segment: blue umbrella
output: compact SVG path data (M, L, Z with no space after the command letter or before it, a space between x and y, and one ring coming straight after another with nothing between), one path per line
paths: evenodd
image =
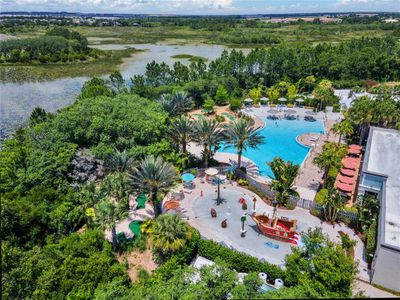
M190 182L195 179L195 176L193 174L189 173L186 173L182 175L181 178L182 180L186 182Z

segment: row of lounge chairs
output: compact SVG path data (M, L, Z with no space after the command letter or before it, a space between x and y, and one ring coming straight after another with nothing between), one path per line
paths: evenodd
M306 121L314 122L317 120L312 116L305 116L304 119Z

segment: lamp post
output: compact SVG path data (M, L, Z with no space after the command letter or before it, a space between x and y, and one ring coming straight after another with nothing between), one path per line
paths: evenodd
M241 229L241 237L244 237L245 235L246 230L244 228L245 223L246 219L246 214L243 214L241 217L241 224L242 222Z
M276 217L277 209L278 202L275 200L272 202L273 208L273 214L272 218L274 219Z
M254 195L253 202L253 211L252 209L253 215L256 213L256 204L257 200L255 196Z

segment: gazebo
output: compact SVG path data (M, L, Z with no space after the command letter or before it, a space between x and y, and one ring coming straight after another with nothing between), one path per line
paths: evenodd
M269 102L269 99L266 97L262 97L260 98L261 104L265 104Z
M250 98L246 98L244 101L245 105L251 105L253 102L254 101Z

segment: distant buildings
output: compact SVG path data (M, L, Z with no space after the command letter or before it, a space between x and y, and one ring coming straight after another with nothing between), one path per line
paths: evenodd
M358 191L358 195L371 195L378 198L380 203L380 208L377 238L377 247L371 269L371 279L372 283L376 284L395 291L400 292L400 131L375 127L371 127L366 149Z

